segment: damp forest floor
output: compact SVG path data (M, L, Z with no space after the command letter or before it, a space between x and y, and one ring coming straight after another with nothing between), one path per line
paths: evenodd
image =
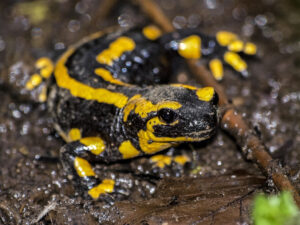
M41 56L55 57L68 47L90 33L112 26L125 27L151 23L138 7L129 1L118 1L106 17L100 15L103 1L91 0L20 1L2 0L0 4L0 178L0 224L176 224L251 224L252 199L259 192L276 193L277 190L271 180L264 176L256 165L244 157L233 139L221 130L210 140L199 144L185 144L169 150L165 154L184 154L190 157L192 161L184 166L176 165L159 169L149 162L149 156L117 163L111 165L97 164L95 172L116 178L131 190L130 196L124 199L116 199L112 205L87 199L78 194L68 179L59 161L59 149L64 143L53 128L53 122L47 111L46 105L34 102L37 93L25 91L24 84L34 69L34 61ZM300 189L300 52L300 0L283 1L273 0L254 1L186 0L156 0L158 4L172 22L175 28L197 27L203 32L212 35L220 29L236 32L245 40L251 40L257 44L259 51L257 57L247 59L251 76L247 79L242 79L229 68L225 68L225 78L221 83L232 102L258 135L269 151L273 158L284 166L296 188ZM182 62L176 74L172 74L172 82L182 82L195 85L195 80Z

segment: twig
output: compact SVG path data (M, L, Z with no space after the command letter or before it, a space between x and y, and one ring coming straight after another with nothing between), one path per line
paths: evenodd
M287 190L292 192L296 203L300 208L300 197L296 189L289 180L282 168L277 162L275 162L265 148L265 147L243 119L232 107L228 105L228 98L222 87L212 78L206 68L197 64L195 60L188 60L187 62L191 70L204 85L213 86L218 93L220 98L219 105L225 108L225 111L221 123L223 129L232 135L243 150L243 152L247 158L253 160L261 168L263 173L268 177L271 177L279 190ZM143 11L166 32L174 30L173 26L158 5L151 0L135 0Z
M45 206L43 210L38 214L37 218L32 220L31 223L31 224L35 224L37 223L46 215L51 211L55 209L58 203L56 202L50 202L49 204Z

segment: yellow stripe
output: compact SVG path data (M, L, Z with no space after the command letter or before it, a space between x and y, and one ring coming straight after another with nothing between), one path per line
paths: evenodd
M93 199L97 199L101 194L110 193L112 193L114 189L115 181L110 179L104 179L101 184L97 185L99 186L94 187L88 191L88 193Z
M119 148L119 150L125 160L126 159L133 158L139 155L140 153L132 144L129 140L122 142Z
M93 176L95 176L95 174L89 162L86 160L82 158L78 157L76 157L74 161L74 167L77 173L80 177Z
M125 52L134 50L135 46L135 42L131 38L123 36L122 36L118 38L110 44L108 49L103 50L100 54L98 54L97 58L96 58L99 63L103 64L112 65L114 60L116 60Z
M132 85L125 83L117 79L115 79L109 71L103 68L98 68L94 70L95 74L99 75L102 79L110 83L111 83L124 86L132 86Z
M171 84L171 86L178 87L180 87L192 90L196 90L198 88L190 85L182 84Z
M142 151L146 153L147 154L153 154L157 152L168 148L172 146L174 146L175 145L169 142L152 142L150 137L149 136L148 132L143 130L140 130L138 133L140 148L141 146Z
M89 149L92 153L96 155L100 155L105 149L105 145L103 140L101 138L97 137L86 137L81 139L80 138L80 142L89 148Z
M120 108L124 107L127 103L128 97L121 93L113 92L103 88L93 88L78 81L70 77L68 73L68 69L66 68L65 64L69 56L73 54L74 50L72 47L68 51L63 54L57 63L54 74L56 79L57 85L62 88L68 89L73 96L83 98L87 100L95 100L101 103L111 104L116 106L116 107Z
M147 127L146 131L141 129L138 133L140 147L141 147L142 151L148 154L152 154L178 144L178 143L175 142L197 141L201 141L205 138L193 138L184 136L176 137L157 137L153 134L154 130L154 126L159 125L166 125L165 123L161 121L158 117L154 117L147 122ZM176 124L179 122L177 121L176 121L172 124Z

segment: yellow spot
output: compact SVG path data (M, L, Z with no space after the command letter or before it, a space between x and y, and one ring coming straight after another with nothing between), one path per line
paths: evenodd
M80 141L83 144L88 147L91 152L95 155L99 155L105 150L105 146L104 142L101 138L97 137L84 137L86 138L81 138Z
M68 69L66 68L65 64L68 58L74 53L74 49L72 48L65 52L62 56L57 63L54 74L58 86L62 88L68 89L73 96L83 98L87 100L95 100L101 103L111 104L117 106L115 107L121 108L125 106L127 102L128 97L121 93L111 91L107 89L103 88L93 88L78 81L70 77L68 73Z
M224 74L223 73L223 65L221 61L222 60L216 59L212 59L209 63L209 67L212 73L212 74L216 80L220 80L222 79Z
M196 90L198 88L190 85L182 84L171 84L171 86L178 87L180 87L192 90Z
M101 184L98 185L92 188L88 191L88 193L93 199L97 199L101 194L110 193L112 193L114 189L114 187L115 181L110 179L104 179Z
M225 46L229 45L233 41L238 39L238 36L235 34L231 32L225 31L219 31L218 33L217 31L216 38L217 40L220 45Z
M40 75L44 78L49 78L53 71L54 67L53 63L49 58L43 57L41 58L39 58L36 62L35 67L38 69L40 69Z
M45 86L43 87L42 88L42 89L40 93L38 98L39 100L39 102L45 102L47 99L47 87Z
M224 54L224 61L226 62L233 67L236 71L241 72L247 69L247 65L241 58L238 54L231 52L230 53L229 51Z
M27 90L31 90L35 88L37 86L42 82L42 79L40 75L38 74L33 74L27 82L25 87L26 87Z
M77 128L72 128L69 132L69 134L68 135L71 141L76 141L80 139L81 137L81 133L79 129Z
M147 100L139 95L134 95L128 102L124 109L124 114L123 118L124 122L126 122L131 111L134 110L134 112L140 116L140 117L145 118L147 117L148 113L152 112L157 111L162 108L166 108L177 109L183 106L179 103L174 101L165 101L154 104L150 101Z
M151 40L155 40L162 35L162 33L160 29L156 26L152 25L148 26L147 26L143 28L143 31L142 31L145 37Z
M78 157L76 157L74 161L74 167L77 173L80 177L93 176L95 176L95 174L89 162L86 160L82 158Z
M187 164L186 163L191 161L189 157L185 155L181 155L179 156L175 156L173 160L175 162L181 165Z
M228 50L235 52L239 52L243 50L244 46L244 43L240 40L236 40L232 42L228 45Z
M214 94L214 88L210 87L206 87L198 89L196 93L199 99L203 101L209 101L213 98Z
M155 165L158 167L163 168L167 165L170 165L172 160L173 159L169 156L161 155L157 155L153 156L149 159L153 162L155 162Z
M247 42L245 45L244 49L244 53L250 55L255 55L257 51L257 48L255 44L250 42Z
M98 68L93 72L98 75L104 80L111 83L124 86L130 86L132 85L123 82L117 79L115 79L109 71L103 68Z
M119 150L125 160L126 159L133 158L139 155L140 152L135 148L129 140L122 142L119 148Z
M117 60L121 55L127 51L131 51L134 50L135 46L135 42L130 38L123 36L122 36L118 38L109 45L108 49L103 50L100 54L98 54L97 58L96 58L99 63L103 64L112 65L114 60Z
M201 39L199 36L195 35L192 35L184 39L179 42L178 52L182 57L190 59L199 59L201 56Z

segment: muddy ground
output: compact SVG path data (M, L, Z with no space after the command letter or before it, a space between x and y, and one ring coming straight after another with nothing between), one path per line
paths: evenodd
M254 164L243 157L233 139L220 130L214 138L204 143L193 145L184 145L168 150L166 154L186 154L193 160L184 166L174 165L161 170L153 166L146 157L136 159L109 165L97 165L97 173L116 178L131 190L130 197L120 200L116 199L113 205L86 199L76 192L63 170L58 158L58 150L64 143L53 128L53 122L48 113L45 104L35 103L36 92L29 93L23 88L34 68L34 61L41 56L56 57L72 43L91 33L113 25L124 27L151 22L137 6L127 1L118 1L106 18L101 16L102 1L92 0L19 1L1 0L0 5L0 134L0 224L215 224L251 224L251 201L257 192L277 192L271 180L266 178ZM230 69L226 68L225 78L221 83L237 108L259 136L269 150L273 157L285 166L297 188L300 189L299 167L300 163L300 72L300 12L300 2L296 0L285 1L273 0L254 1L214 0L162 0L157 2L176 28L197 27L206 33L213 34L222 28L239 34L243 39L253 41L258 45L259 53L256 58L247 59L251 76L247 79L242 79ZM173 74L172 81L196 82L192 76L186 78L180 70L178 74Z

